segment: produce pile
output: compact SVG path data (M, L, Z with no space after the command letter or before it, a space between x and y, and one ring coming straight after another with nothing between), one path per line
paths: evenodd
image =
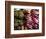
M32 10L32 11L28 13L28 11L24 9L16 9L15 7L14 12L14 30L22 30L22 25L25 29L24 25L25 27L26 25L27 29L39 29L39 14L36 14L40 11L36 9L37 10L33 9Z

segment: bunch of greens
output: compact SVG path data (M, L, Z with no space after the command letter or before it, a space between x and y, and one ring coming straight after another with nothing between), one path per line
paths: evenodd
M23 20L24 16L23 11L23 9L18 9L20 10L14 9L14 20L15 26L22 26L24 21Z

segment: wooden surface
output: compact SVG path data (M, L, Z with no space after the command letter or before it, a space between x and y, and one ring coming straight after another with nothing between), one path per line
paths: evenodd
M16 1L14 0L4 0L7 1Z

